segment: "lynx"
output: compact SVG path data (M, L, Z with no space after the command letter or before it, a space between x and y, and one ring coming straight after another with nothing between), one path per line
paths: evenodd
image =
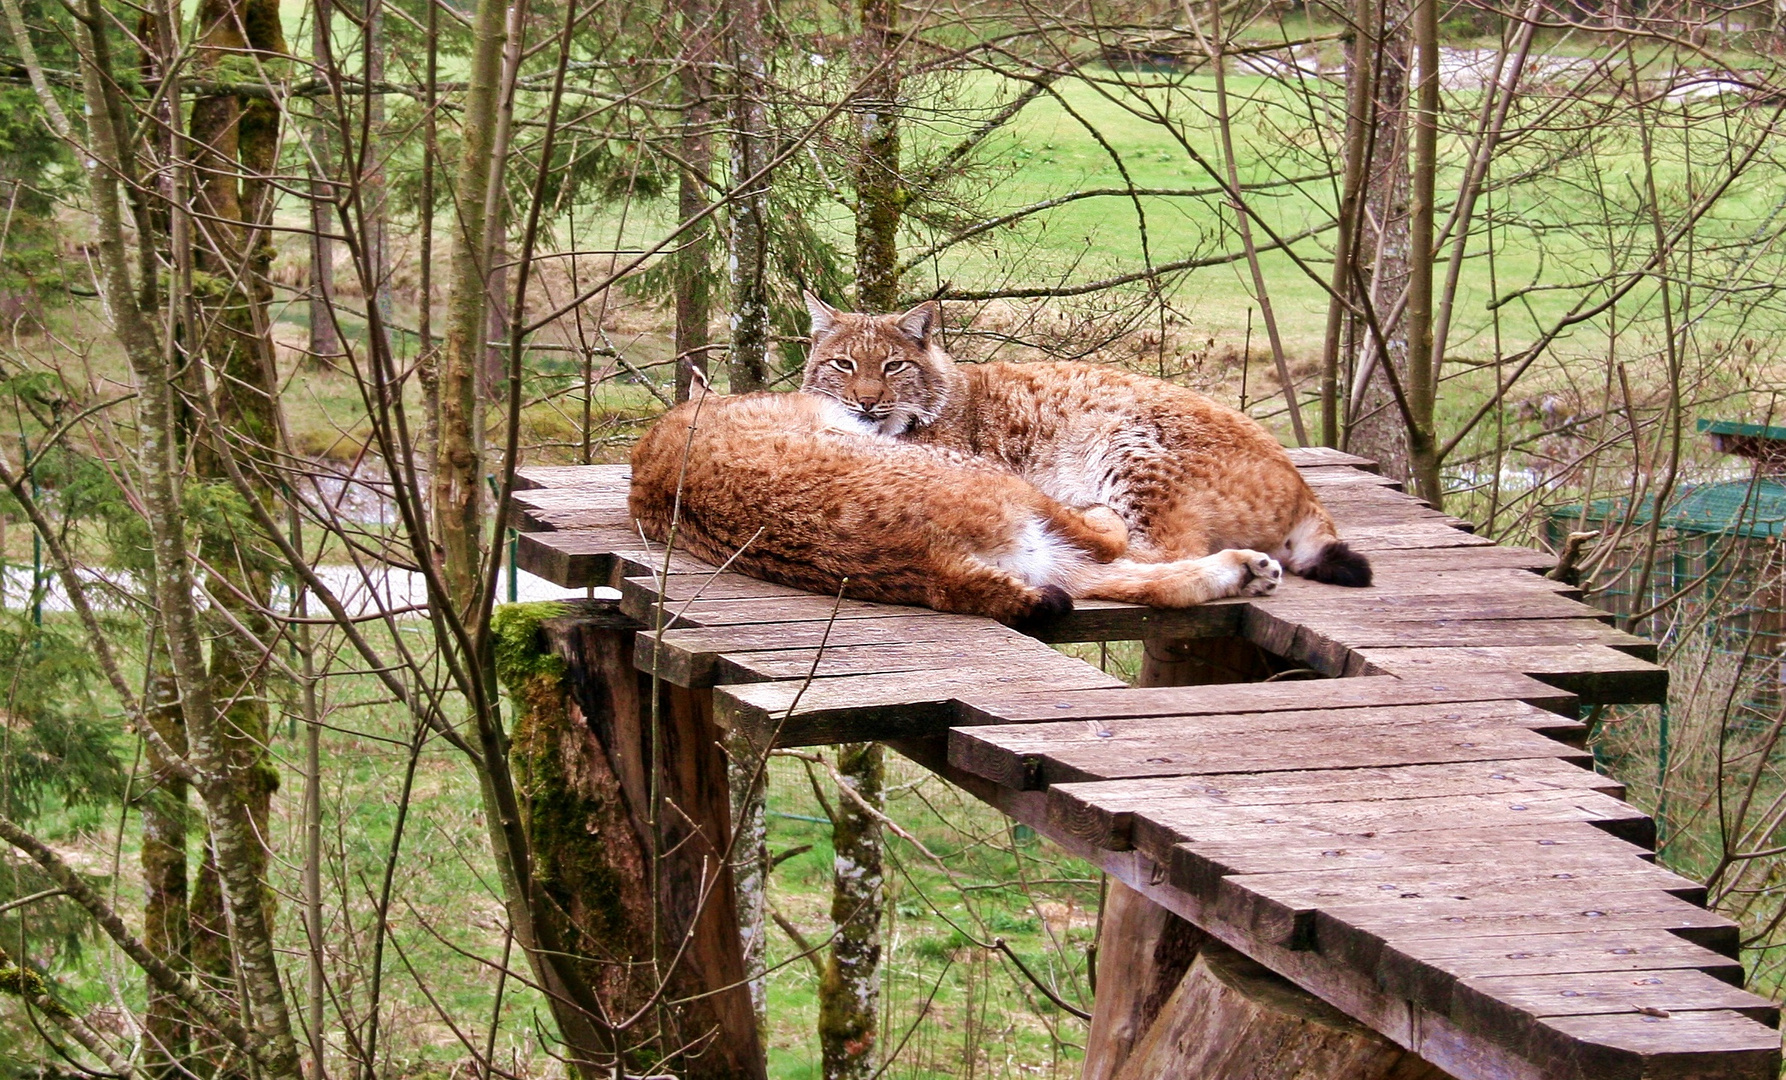
M1339 539L1331 518L1276 440L1253 419L1169 382L1086 362L956 364L934 339L941 311L933 300L898 316L843 313L808 293L813 342L802 389L831 400L879 432L919 445L947 448L1000 461L1057 502L1076 507L1109 506L1129 528L1128 558L1144 562L1195 559L1221 549L1263 549L1300 576L1338 585L1369 586L1370 563Z
M1123 557L1127 530L1110 508L1075 509L1048 497L1002 465L944 448L909 443L876 433L853 412L823 398L802 394L759 393L730 397L707 394L675 407L647 432L633 451L629 508L648 537L666 543L674 520L676 548L717 565L737 554L733 566L752 576L812 591L836 593L845 581L849 598L915 604L1018 623L1069 611L1074 597L1111 599L1164 607L1183 607L1220 597L1271 593L1281 578L1281 567L1264 553L1234 549L1194 560L1138 562Z

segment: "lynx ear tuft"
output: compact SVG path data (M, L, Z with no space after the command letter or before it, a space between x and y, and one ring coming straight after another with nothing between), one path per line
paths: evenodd
M842 313L825 302L809 289L802 293L811 318L810 338L815 343L833 329L838 317Z
M928 345L930 336L940 319L940 307L937 301L931 299L909 310L898 318L897 325L901 332L921 345Z

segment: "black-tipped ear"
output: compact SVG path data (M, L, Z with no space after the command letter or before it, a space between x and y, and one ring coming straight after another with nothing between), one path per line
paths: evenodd
M833 329L841 312L829 305L810 290L805 290L803 296L811 318L810 338L816 342Z
M921 304L900 315L896 323L900 331L921 345L928 345L932 333L940 319L940 307L937 301L932 300Z

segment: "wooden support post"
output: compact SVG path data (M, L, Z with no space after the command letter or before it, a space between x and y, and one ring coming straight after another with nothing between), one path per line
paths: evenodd
M535 838L542 873L576 872L590 884L617 890L622 906L588 911L586 933L606 969L624 967L634 974L609 1010L623 1015L655 979L667 975L671 1005L663 1010L655 1047L638 1048L654 1055L678 1054L657 1069L688 1080L764 1080L767 1065L746 981L731 867L726 857L731 825L726 761L713 718L711 692L660 684L656 722L651 715L651 680L633 665L637 625L615 612L579 603L576 613L542 623L547 645L564 661L568 724L554 735L567 773L562 787L585 787L596 777L589 810L606 808L600 823L578 802L563 817L585 815L588 827ZM655 880L656 948L652 949L651 918L640 918L629 894ZM567 910L574 921L593 904L582 896ZM554 777L538 776L528 795L553 787Z
M1169 1077L1227 1080L1245 1077L1268 1080L1444 1080L1446 1074L1230 948L1211 940L1204 942L1190 968L1143 1037L1132 1050L1115 1080L1158 1080Z
M1191 967L1207 935L1183 919L1152 902L1122 882L1112 878L1104 900L1099 937L1096 988L1091 1029L1082 1075L1083 1080L1115 1080Z
M1120 882L1112 881L1105 900L1098 945L1097 994L1081 1080L1152 1080L1163 1077L1193 1077L1199 1080L1316 1080L1443 1080L1443 1073L1225 946ZM1139 687L1257 682L1271 674L1268 656L1253 643L1237 638L1159 639L1145 641Z

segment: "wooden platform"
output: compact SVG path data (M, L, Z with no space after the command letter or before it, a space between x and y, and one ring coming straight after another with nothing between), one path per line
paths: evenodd
M805 594L671 556L643 542L627 521L624 467L527 468L516 508L520 566L563 585L618 587L622 610L648 628L638 636L636 665L682 687L714 687L715 716L765 747L881 739L1458 1078L1777 1077L1780 1065L1777 1005L1742 990L1736 924L1703 909L1704 889L1653 864L1653 823L1622 800L1620 785L1589 770L1581 705L1662 701L1667 681L1651 643L1621 632L1564 586L1540 577L1549 555L1493 545L1370 472L1369 463L1330 450L1293 451L1350 543L1373 559L1376 587L1352 591L1289 578L1278 594L1169 613L1094 601L1031 637L986 620ZM1134 689L1044 643L1165 637L1245 638L1321 677L1245 685Z

